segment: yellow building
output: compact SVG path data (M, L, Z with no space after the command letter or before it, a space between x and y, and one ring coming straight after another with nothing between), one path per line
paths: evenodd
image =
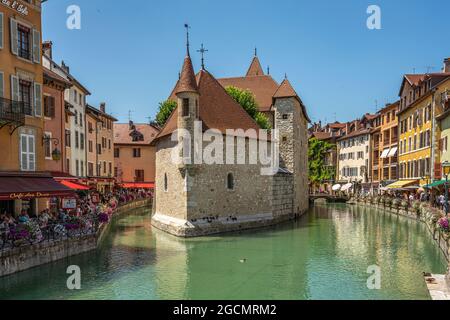
M440 157L442 163L447 161L450 162L450 151L449 147L450 131L450 78L446 78L448 79L440 85L442 94L439 99L439 103L440 103L443 109L443 113L437 117L439 129L441 133L439 145L439 149Z
M32 0L26 1L0 1L0 144L2 151L0 159L0 207L1 213L16 214L25 209L30 215L35 215L40 210L48 205L48 198L55 196L61 196L67 194L68 189L54 181L50 175L45 173L45 153L44 146L48 140L44 130L43 80L41 26L41 0Z
M400 132L399 147L399 167L400 179L405 181L405 183L413 183L417 182L423 185L427 184L434 180L440 180L442 176L441 167L441 162L439 149L440 131L436 118L443 112L443 107L441 103L441 95L446 92L448 80L450 77L449 62L446 58L446 64L442 73L405 75L403 81L400 92L399 132Z

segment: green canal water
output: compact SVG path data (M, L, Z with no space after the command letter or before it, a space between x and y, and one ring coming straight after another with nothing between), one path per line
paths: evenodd
M188 240L178 239L153 229L150 224L149 212L143 212L123 217L115 222L108 237L99 250L0 279L0 299L248 299L430 299L421 272L445 273L446 269L445 259L429 238L424 225L408 219L366 208L346 205L317 205L299 221L286 223L270 229ZM66 288L66 270L69 265L78 265L81 269L82 290L71 291ZM371 290L367 289L368 268L371 264L381 267L381 290Z

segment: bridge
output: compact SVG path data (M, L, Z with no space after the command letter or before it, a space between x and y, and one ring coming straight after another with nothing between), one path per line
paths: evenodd
M309 196L309 200L311 204L320 199L325 199L327 203L346 203L350 198L345 196L341 196L325 194L310 194Z

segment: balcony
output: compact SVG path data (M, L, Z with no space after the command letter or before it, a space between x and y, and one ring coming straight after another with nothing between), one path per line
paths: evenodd
M19 127L25 125L25 115L32 115L32 109L30 105L22 102L14 101L4 98L0 98L0 129L7 125L12 125L16 127L13 132Z

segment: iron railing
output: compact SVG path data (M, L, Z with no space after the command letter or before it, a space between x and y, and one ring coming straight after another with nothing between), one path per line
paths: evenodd
M32 115L32 109L30 104L22 102L10 100L4 98L0 98L0 122L14 123L21 125L25 124L25 115Z

